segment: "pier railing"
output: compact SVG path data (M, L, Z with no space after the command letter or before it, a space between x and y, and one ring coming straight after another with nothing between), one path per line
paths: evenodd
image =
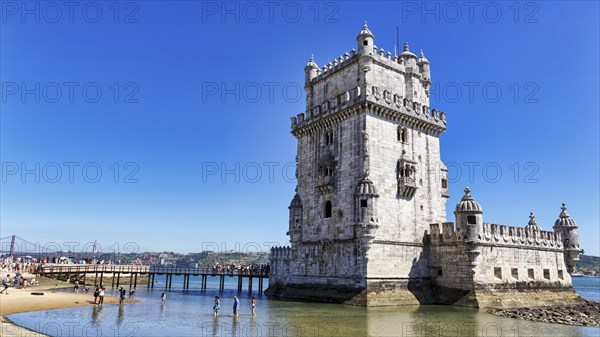
M175 267L151 266L125 265L100 265L96 264L80 265L56 264L45 264L40 270L41 274L60 274L65 273L69 274L86 273L126 273L151 274L199 275L222 276L241 276L264 277L268 277L268 269L262 269L252 268L248 269L244 268L227 269L201 268Z

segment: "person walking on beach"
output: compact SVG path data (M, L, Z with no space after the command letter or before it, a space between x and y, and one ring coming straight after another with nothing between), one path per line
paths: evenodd
M134 295L136 291L134 287L131 291L130 289L129 296L129 298L132 298Z
M126 290L123 288L125 287L121 287L119 291L119 304L122 305L125 299L126 294Z
M4 287L4 288L1 292L0 290L0 294L4 293L6 290L6 294L8 294L8 289L10 286L11 281L10 278L10 274L7 274L5 278L3 279L2 283Z
M252 316L253 316L257 315L255 313L256 301L256 297L254 296L252 296L251 305L252 312Z
M234 316L238 316L238 311L239 301L236 295L235 297L234 295L233 300L234 300L233 307L233 314Z
M79 289L79 282L77 279L74 284L74 292L77 293L78 293Z
M96 285L95 288L93 296L94 296L94 304L96 304L99 296L100 290L98 285Z
M216 317L218 316L220 307L220 300L219 296L215 296L214 304L213 309L215 318Z
M166 304L166 293L164 292L162 292L161 297L161 303L162 305Z
M101 287L99 293L99 300L98 305L102 306L103 304L103 302L105 294L105 288L103 287Z

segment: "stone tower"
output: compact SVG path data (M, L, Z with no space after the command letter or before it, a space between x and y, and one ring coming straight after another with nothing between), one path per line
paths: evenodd
M267 293L288 292L290 297L318 297L317 292L309 296L300 295L305 288L318 289L328 296L340 300L362 303L381 300L373 298L383 288L390 290L383 296L392 301L405 300L404 293L410 282L428 273L422 265L423 238L431 223L445 221L445 207L448 196L447 171L440 158L439 137L446 127L445 113L430 109L429 99L430 73L429 62L421 52L420 58L413 54L405 42L403 53L394 56L374 45L375 38L365 23L357 38L357 52L353 49L319 68L312 56L305 68L306 112L292 118L292 133L297 139L297 192L290 205L290 221L288 234L290 238L289 264L272 264L271 286ZM277 283L286 285L285 290L276 288ZM279 274L277 268L287 268ZM287 250L277 253L286 255Z

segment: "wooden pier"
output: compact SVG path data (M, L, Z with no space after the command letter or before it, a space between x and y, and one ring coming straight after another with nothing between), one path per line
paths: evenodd
M207 281L209 277L219 277L219 291L223 291L225 287L225 277L237 277L237 288L238 292L243 292L243 280L248 278L247 285L248 292L252 292L254 279L258 279L258 293L263 294L263 280L269 277L267 270L250 270L238 269L227 271L216 271L211 268L156 267L146 266L124 265L80 265L46 264L39 270L42 276L58 278L62 276L70 280L74 279L82 281L85 284L87 277L94 274L94 284L104 285L102 283L105 275L110 275L112 280L111 287L116 288L127 283L130 289L137 288L138 276L148 276L148 288L154 288L155 279L156 275L165 277L165 289L171 289L174 275L183 275L183 282L182 286L184 290L189 289L190 279L193 277L200 277L201 290L206 290L207 286ZM98 283L98 277L100 277L100 283Z

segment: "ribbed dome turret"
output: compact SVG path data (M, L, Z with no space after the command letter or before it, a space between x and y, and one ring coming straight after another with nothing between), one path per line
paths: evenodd
M541 230L541 227L538 225L534 215L533 212L531 212L529 217L530 219L527 226L525 227L528 229L532 229Z
M357 37L357 40L360 40L364 38L365 37L370 37L374 39L374 36L369 29L366 20L361 31Z
M429 62L427 58L426 59L422 50L420 52L420 56L418 60L418 63L419 65L424 64L429 64Z
M407 42L405 42L403 52L399 55L402 57L408 58L406 57L414 58L416 61L417 57L414 53L413 53L409 51L409 46Z
M372 181L368 178L364 178L358 185L356 189L356 193L355 194L359 196L376 196L377 192Z
M314 56L312 54L311 57L305 68L306 69L319 69L318 65L316 64L314 60Z
M455 211L458 212L482 212L482 209L480 205L473 198L470 194L471 189L467 186L464 190L465 194L457 205Z
M563 203L561 209L562 210L559 216L554 225L554 228L561 227L577 227L575 220L573 220L567 212L567 208L565 203Z

